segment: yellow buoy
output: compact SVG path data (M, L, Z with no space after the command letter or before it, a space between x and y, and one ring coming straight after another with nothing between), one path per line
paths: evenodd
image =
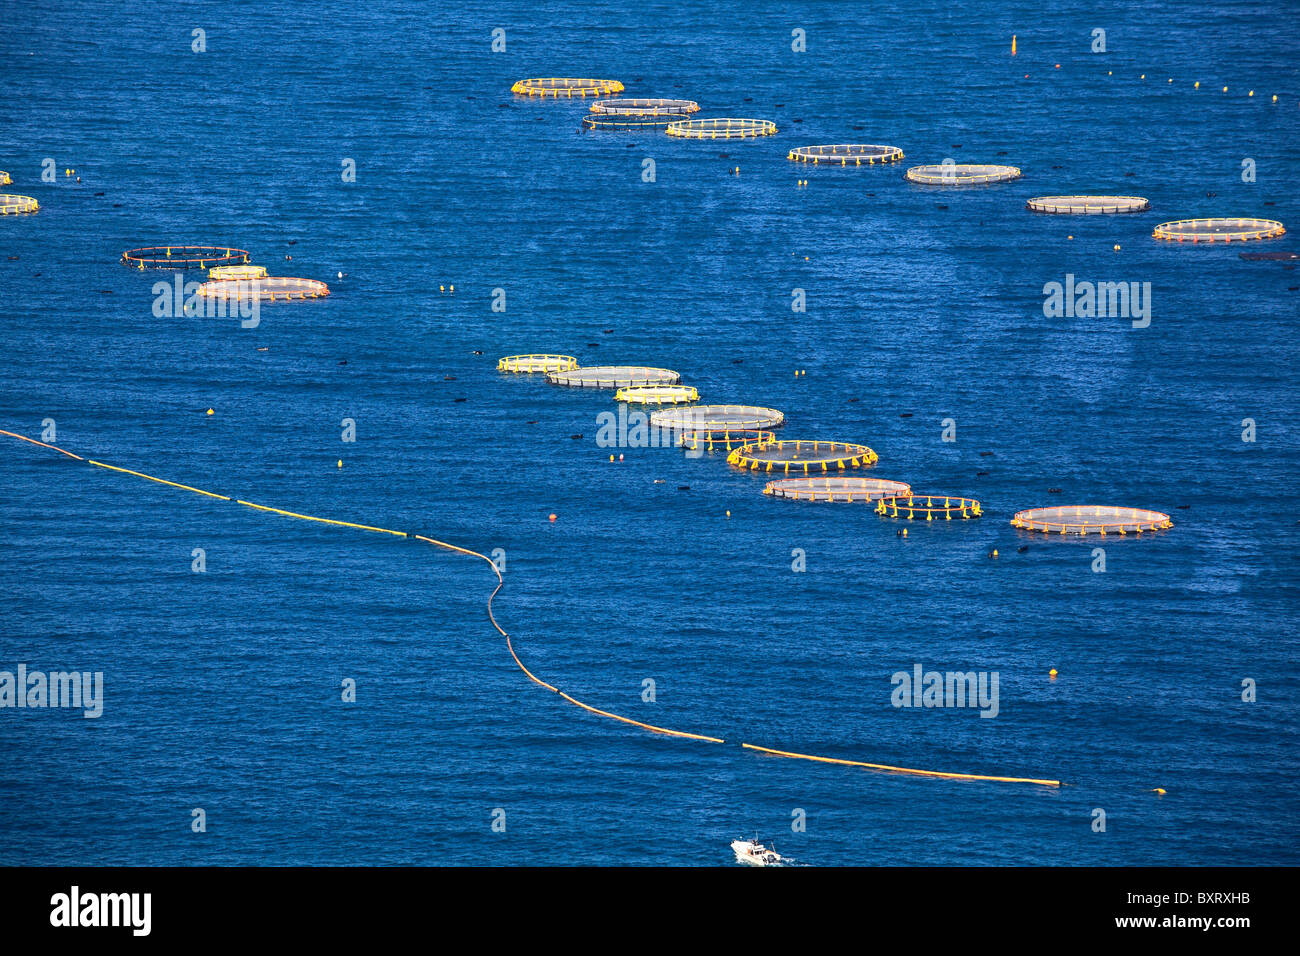
M1151 791L1159 795L1166 795L1166 789L1157 787Z
M1058 676L1058 671L1053 667L1049 672L1049 678L1054 679Z
M1197 81L1193 84L1195 89L1199 89L1199 81Z
M1016 35L1013 35L1011 47L1011 55L1016 57L1017 53L1017 39Z
M337 466L340 470L342 467L342 462L340 458L337 462Z
M1119 244L1115 244L1113 248L1114 248L1114 251L1120 251L1121 249L1121 245Z
M210 408L206 410L206 415L210 416L214 414L214 409Z
M731 518L731 513L728 509L725 513L727 518Z

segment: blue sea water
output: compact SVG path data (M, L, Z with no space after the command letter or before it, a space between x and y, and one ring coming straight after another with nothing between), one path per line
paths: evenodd
M0 443L0 667L104 672L105 713L0 710L0 864L727 864L730 839L756 833L811 864L1300 864L1297 792L1297 309L1300 275L1290 263L1241 261L1237 247L1187 248L1151 240L1155 222L1206 215L1269 216L1300 227L1300 35L1291 3L1100 3L718 4L107 4L4 2L0 165L42 211L0 220L0 428L37 437L53 418L59 444L81 455L280 508L421 533L507 558L496 613L528 668L592 706L728 740L721 746L657 737L579 710L526 680L485 616L493 576L483 562L406 540L299 522L87 466L9 438ZM610 395L497 374L497 356L532 350L676 369L710 401L770 404L787 412L786 436L866 442L881 455L873 474L983 501L982 520L900 527L867 509L782 502L760 495L764 479L670 449L627 449L617 465L593 440ZM255 330L229 320L153 316L153 281L117 261L127 247L181 242L239 245L273 273L326 279L328 300L265 309ZM657 133L579 133L584 103L525 102L508 93L514 79L551 74L621 78L629 95L691 97L710 115L772 118L781 133L752 143L677 142ZM1173 514L1170 532L1105 541L1106 573L1092 572L1094 540L1017 533L1007 522L1019 508L1077 501L1152 507ZM892 673L925 669L998 671L1001 713L891 707ZM1152 283L1152 322L1043 316L1043 285L1066 277ZM897 776L742 752L738 742L927 769L1062 779L1062 789ZM1018 164L1021 181L959 192L907 185L904 166L947 159ZM848 170L797 168L784 155L797 144L857 141L901 146L903 166ZM1127 217L1036 217L1026 197L1073 191L1147 195L1151 212ZM356 420L357 443L341 443L342 419ZM1254 249L1296 249L1292 235Z

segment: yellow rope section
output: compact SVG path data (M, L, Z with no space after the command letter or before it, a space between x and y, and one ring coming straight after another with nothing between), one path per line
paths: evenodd
M724 744L723 738L671 729L646 723L594 707L575 698L537 676L526 667L514 649L510 636L496 620L493 607L494 599L505 583L497 565L487 555L427 536L374 526L309 515L257 504L156 477L151 475L83 458L61 448L12 432L0 430L0 434L54 451L97 467L142 478L150 481L224 501L231 501L256 510L313 522L416 539L450 551L485 560L493 570L498 582L486 602L490 622L504 639L512 659L529 680L556 694L572 704L591 713L652 732L678 738ZM1059 788L1061 781L1041 779L940 772L884 765L777 750L742 742L742 748L775 756L821 762L910 775L953 779L1032 784Z

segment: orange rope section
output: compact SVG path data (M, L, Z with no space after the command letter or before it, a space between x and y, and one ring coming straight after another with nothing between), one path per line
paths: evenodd
M384 528L309 515L257 504L167 480L143 473L86 459L58 447L12 432L0 430L0 434L51 450L94 466L138 477L168 486L255 509L297 519L416 539L453 552L482 559L490 565L499 581L487 599L487 609L490 622L506 641L507 648L517 666L531 681L563 698L572 704L591 713L652 732L673 737L721 744L726 742L722 738L676 730L646 723L594 707L575 698L537 676L526 667L514 649L510 636L496 620L493 608L494 599L504 585L504 579L496 565L487 555L427 536ZM742 748L771 755L910 775L965 780L1032 784L1059 788L1061 781L1041 779L942 772L899 767L777 750L742 742Z

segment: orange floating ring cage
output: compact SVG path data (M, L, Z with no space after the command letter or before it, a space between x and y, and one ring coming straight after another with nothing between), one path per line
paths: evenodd
M716 449L730 450L754 443L776 441L775 432L759 429L731 429L713 430L701 429L682 432L678 440L679 446L692 451L712 451Z
M549 383L568 387L617 389L635 386L660 385L676 385L680 383L680 373L671 370L651 367L623 366L590 366L547 373L546 379Z
M776 440L750 443L733 450L727 458L728 463L738 468L768 472L778 471L788 475L792 472L807 475L811 473L870 466L878 462L878 456L871 448L860 444L813 440Z
M1282 223L1276 220L1253 218L1204 218L1168 222L1157 225L1152 234L1155 239L1180 242L1206 243L1271 239L1282 236L1286 231Z
M122 253L122 262L129 267L141 269L182 269L198 268L207 269L214 266L247 264L252 256L245 250L228 247L193 245L174 245L136 248Z
M197 290L199 296L214 299L246 301L292 301L327 297L330 293L325 283L314 279L275 276L257 279L244 279L212 280L202 283Z
M1115 214L1147 211L1150 207L1149 200L1144 197L1099 195L1061 195L1029 198L1025 207L1034 212L1053 214Z
M961 519L978 518L982 513L980 503L976 500L962 497L941 495L906 495L904 496L883 498L878 503L876 511L880 515L911 520Z
M624 91L624 85L617 80L581 78L549 77L523 79L514 83L511 88L511 93L532 97L564 98L615 95Z
M695 431L709 431L713 432L776 428L784 424L784 414L778 410L759 406L710 404L693 406L688 408L659 410L651 413L650 424L655 427Z
M740 139L767 136L777 134L778 130L775 124L766 120L746 118L717 118L680 120L669 124L665 131L669 136L692 139Z
M0 215L14 215L36 213L39 209L39 203L35 198L21 195L9 194L0 194Z
M212 267L208 271L209 278L214 280L249 279L258 279L267 277L266 267L254 265L225 265Z
M569 355L537 353L506 356L498 360L497 371L523 374L542 373L573 370L579 367L576 358Z
M853 476L837 476L833 477L799 477L778 479L768 483L763 490L763 494L785 499L830 502L871 502L888 497L893 498L910 495L911 489L908 483L890 480Z
M1072 505L1029 509L1018 512L1011 520L1012 526L1025 530L1082 535L1116 533L1123 535L1132 532L1163 530L1173 526L1169 515L1156 511L1122 507L1090 505Z
M642 385L618 388L613 399L631 404L652 405L677 405L698 401L699 393L695 387L680 385Z
M904 177L911 182L926 185L953 186L982 185L1010 181L1021 177L1021 169L1012 166L991 164L946 164L921 165L909 168Z
M894 163L902 160L905 154L895 146L855 144L835 144L798 147L789 151L787 158L792 161L802 162L818 165L846 166L850 165L859 166L865 163L869 165Z

